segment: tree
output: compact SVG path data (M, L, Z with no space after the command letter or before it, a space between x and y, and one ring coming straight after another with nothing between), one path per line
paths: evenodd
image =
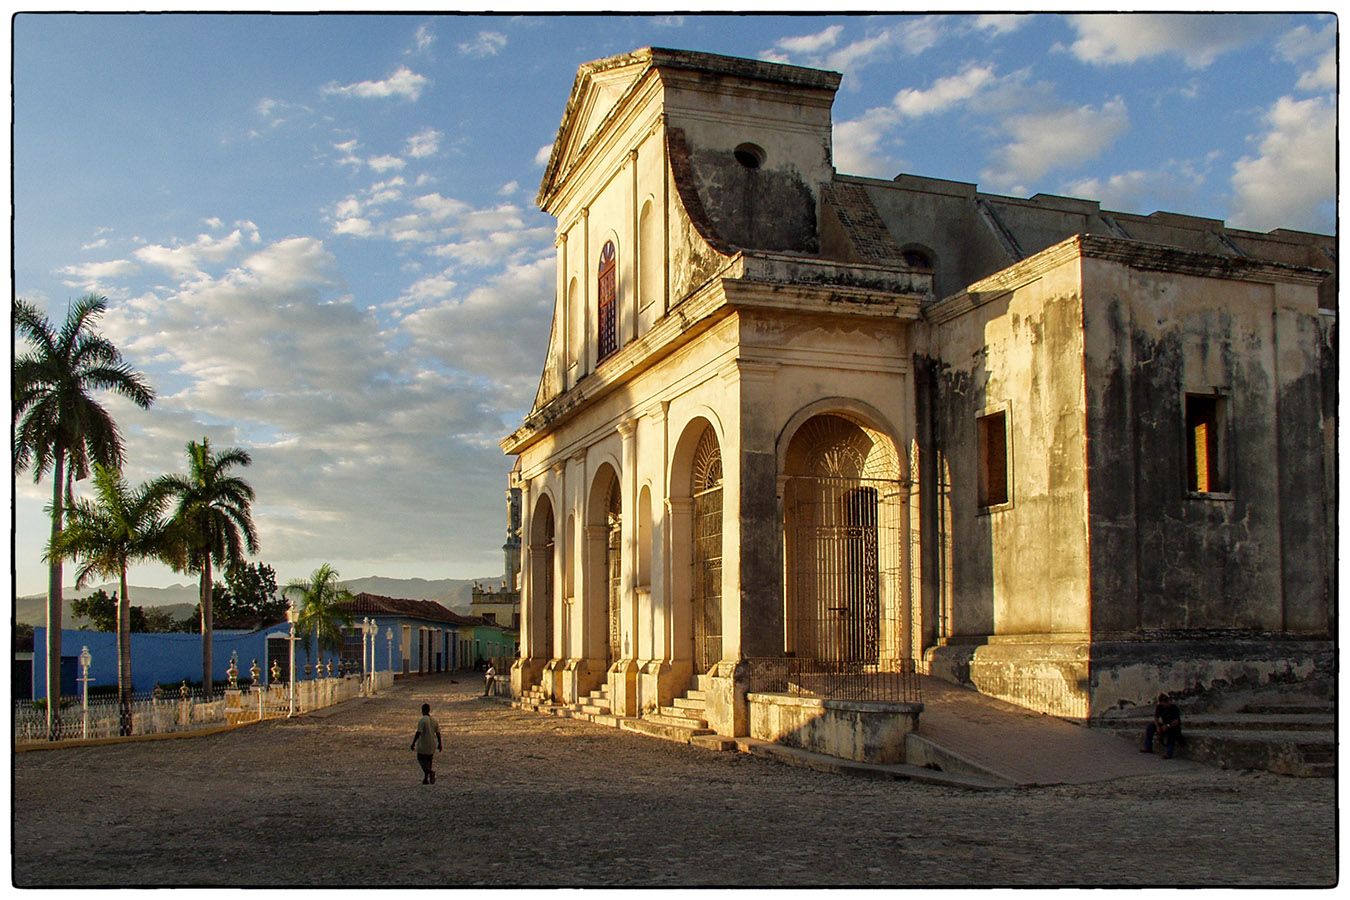
M227 569L225 587L217 583L213 587L213 618L215 627L250 628L276 623L285 619L287 602L278 595L274 568L262 563L247 563Z
M245 548L251 555L259 549L250 507L255 497L253 488L240 477L228 473L232 468L250 465L251 457L244 449L232 448L213 454L205 436L201 443L190 441L186 446L190 469L186 476L162 476L155 484L156 491L175 501L174 520L182 558L182 570L200 574L199 606L202 638L203 684L208 693L212 688L213 592L213 564L226 568L242 565Z
M95 463L94 468L95 500L82 499L70 506L67 525L49 547L48 558L79 559L76 586L81 588L93 577L118 577L120 593L116 616L120 734L131 734L131 610L127 579L127 566L132 562L148 559L162 559L173 550L168 544L166 525L160 520L166 499L148 484L132 490L117 471Z
M119 469L123 459L123 444L115 421L91 394L96 391L110 391L148 409L155 395L143 377L126 366L116 346L91 329L95 321L106 309L106 298L90 294L78 299L70 308L59 332L34 305L16 298L13 302L13 329L31 348L14 360L12 388L13 454L15 471L29 469L38 483L48 471L52 472L51 543L57 542L63 529L65 500L70 497L72 482L88 477L91 462ZM58 556L50 560L47 612L47 697L61 697L62 564ZM59 729L59 702L48 703L48 737L55 740Z
M84 598L75 598L70 605L75 616L88 619L94 631L114 631L116 626L117 598L101 588Z
M297 632L314 632L319 662L322 658L322 649L326 648L340 653L342 645L342 626L351 626L353 621L350 608L356 598L347 590L339 586L337 572L327 563L323 563L309 578L292 580L282 590L283 597L296 600L301 604L296 628Z

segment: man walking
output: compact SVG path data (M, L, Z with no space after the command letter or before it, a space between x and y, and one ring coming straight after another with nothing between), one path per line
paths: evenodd
M430 715L430 705L425 702L422 706L422 716L417 725L411 748L416 752L418 761L424 773L423 784L435 784L434 753L442 750L441 735L437 721Z

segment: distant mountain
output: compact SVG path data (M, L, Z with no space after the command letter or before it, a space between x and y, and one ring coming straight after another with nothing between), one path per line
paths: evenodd
M467 613L471 604L472 588L475 582L493 583L493 578L467 579L446 579L430 580L418 578L404 579L370 576L343 581L344 586L354 593L364 592L387 597L433 600L439 602L456 611Z
M446 579L430 580L418 578L402 579L371 576L341 582L353 593L365 592L388 597L435 600L458 612L468 613L471 603L473 583L494 584L501 579L497 576L478 579ZM163 608L176 618L188 618L198 602L198 586L194 584L176 584L163 588L128 586L132 604L147 608ZM43 626L46 622L46 594L35 594L15 598L15 619L17 623ZM71 600L90 595L100 588L115 596L119 587L115 582L78 590L67 586L63 595L63 623L65 627L78 629L88 621L74 616L71 607Z

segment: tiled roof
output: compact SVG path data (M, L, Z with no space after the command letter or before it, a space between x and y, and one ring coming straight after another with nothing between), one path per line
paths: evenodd
M453 612L440 603L434 601L387 597L363 592L355 595L354 603L350 606L350 611L354 616L371 615L392 615L410 618L464 625L469 624L480 624Z

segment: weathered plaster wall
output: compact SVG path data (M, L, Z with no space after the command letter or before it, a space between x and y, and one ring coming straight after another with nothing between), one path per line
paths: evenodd
M1315 285L1277 284L1132 268L1110 260L1088 259L1084 265L1087 364L1094 635L1136 632L1235 629L1316 634L1328 629L1330 595L1323 448L1323 370ZM1191 494L1187 490L1184 394L1217 392L1226 398L1231 489L1221 494Z
M694 76L684 71L662 72L668 126L682 135L691 183L715 237L737 248L813 252L818 248L817 220L820 186L832 177L830 106L834 91L749 83L741 79ZM765 153L761 164L753 169L738 162L733 152L743 144L754 144Z
M1088 629L1088 567L1083 354L1078 263L1071 257L1030 281L932 328L931 346L934 357L933 412L937 450L950 466L952 635L1081 634ZM979 507L978 417L1001 410L1007 414L1010 502L984 510Z

